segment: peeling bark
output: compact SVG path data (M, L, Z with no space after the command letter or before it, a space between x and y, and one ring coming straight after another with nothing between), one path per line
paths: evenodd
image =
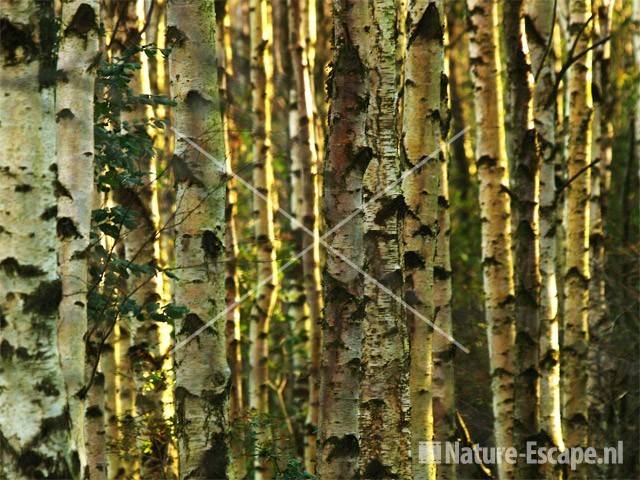
M399 9L394 0L382 0L351 7L360 13L358 28L362 28L366 36L356 43L368 80L368 98L365 127L366 163L362 182L363 226L364 271L384 285L398 297L402 297L403 277L403 262L401 244L401 221L403 200L400 186L394 183L400 176L397 93L399 89L401 63L397 63ZM408 368L409 364L408 336L403 306L371 281L366 280L364 288L364 309L362 353L362 379L359 406L360 450L359 467L361 478L409 477L411 470L411 463L406 453L410 448ZM376 201L368 202L372 197L378 194Z
M322 327L323 341L321 364L320 410L317 475L321 478L353 479L358 477L358 461L360 450L360 431L358 425L358 412L362 377L361 368L364 307L363 300L364 286L362 277L329 249L324 272L324 296L327 300ZM366 20L366 5L358 0L336 0L334 4L334 51L333 68L329 78L329 94L331 98L327 152L324 174L324 214L326 228L330 230L362 205L362 178L370 156L365 136L365 126L368 97L368 73L363 63L365 53L365 34L361 27ZM362 269L364 262L363 237L363 217L358 215L327 239L331 247Z

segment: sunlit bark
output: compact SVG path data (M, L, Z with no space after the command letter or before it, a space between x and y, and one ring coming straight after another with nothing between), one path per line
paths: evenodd
M509 176L506 156L503 117L502 87L498 70L500 64L499 57L497 23L497 5L491 0L473 0L468 2L471 23L470 60L475 92L474 99L477 128L476 137L476 164L478 168L480 204L482 224L482 256L486 319L488 325L489 355L492 384L495 446L507 448L513 446L512 432L513 426L513 377L514 373L513 354L515 340L513 267L511 247L510 201L506 190ZM502 479L514 478L513 465L504 462L498 465L498 476Z
M435 478L435 464L427 465L420 462L419 443L434 440L434 431L432 401L432 345L433 329L424 319L434 322L435 317L434 290L434 274L436 254L436 241L439 230L439 209L438 205L440 160L445 154L439 153L430 157L438 148L442 139L441 119L445 117L443 99L447 97L441 83L444 67L443 2L434 2L410 2L407 21L407 36L402 145L406 169L410 169L420 162L428 159L426 163L404 179L402 185L407 210L405 214L403 229L405 280L405 298L425 319L418 318L412 313L407 313L410 332L410 378L412 477L418 479Z
M563 407L565 440L568 447L587 447L587 429L588 416L587 385L588 371L586 367L588 346L589 258L589 201L591 181L591 125L592 117L591 68L591 51L575 62L567 74L569 94L569 136L567 166L567 175L570 182L566 190L566 238L565 293L565 316L563 352ZM591 26L584 26L591 14L591 0L570 0L569 31L573 39L584 29L577 43L576 52L583 52L591 43ZM569 474L569 478L586 478L586 467L581 465Z
M258 266L256 280L260 286L257 290L255 302L251 312L250 325L251 351L250 356L249 405L258 425L256 435L256 452L255 463L257 479L272 477L270 460L264 452L271 442L267 416L269 412L268 340L269 326L275 304L278 280L276 272L275 239L273 215L273 186L274 182L271 147L271 108L273 67L269 49L272 42L266 0L251 0L250 6L252 111L253 117L253 185L263 196L254 193L253 204L255 223L256 258Z

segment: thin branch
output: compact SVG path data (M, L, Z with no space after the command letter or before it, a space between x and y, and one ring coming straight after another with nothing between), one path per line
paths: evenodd
M574 175L561 186L556 192L556 201L558 200L565 189L570 186L570 184L574 181L581 175L588 170L599 163L601 159L596 159L589 164L582 168Z
M537 71L534 76L534 83L537 83L537 81L552 47L557 13L557 0L554 0L552 20L551 21L551 30L549 34L548 42L543 56Z

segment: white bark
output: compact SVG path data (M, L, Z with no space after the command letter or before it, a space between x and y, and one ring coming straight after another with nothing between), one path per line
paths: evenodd
M62 283L62 300L60 305L59 348L69 401L74 440L81 448L80 457L83 470L86 460L84 450L84 416L85 400L78 395L85 382L85 349L81 347L87 327L87 251L89 241L93 188L94 163L93 104L95 76L94 63L98 48L99 4L97 0L86 1L76 0L62 5L62 37L60 42L58 64L59 79L56 90L57 148L58 181L61 187L58 199L57 230L59 241L59 267Z
M3 31L0 79L0 249L0 426L0 477L13 479L52 478L74 478L80 475L80 461L77 446L70 430L70 410L58 348L59 305L62 298L62 284L57 272L56 207L56 130L54 106L54 88L56 65L54 46L56 33L53 2L20 1L2 2L0 12Z
M176 266L180 275L175 287L175 300L189 309L187 317L176 321L176 341L185 340L198 329L214 319L198 336L175 350L176 380L176 406L180 478L225 478L228 473L228 387L230 372L226 359L224 326L227 319L219 315L225 307L224 279L225 275L224 253L225 219L224 215L226 189L222 179L220 165L224 165L224 142L219 100L216 51L216 26L213 2L205 0L187 0L168 4L167 44L173 47L170 66L172 96L177 103L174 111L177 130L191 139L218 161L217 165L181 138L177 138L173 161L177 184L176 237Z

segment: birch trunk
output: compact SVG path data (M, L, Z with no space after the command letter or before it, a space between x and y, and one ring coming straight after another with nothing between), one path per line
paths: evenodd
M491 370L495 441L497 447L512 448L513 412L514 393L513 386L514 365L512 360L515 341L513 268L511 245L510 203L506 188L509 180L503 119L502 87L498 69L500 64L498 47L497 4L491 0L469 0L468 7L472 27L470 41L470 62L475 91L474 100L477 129L476 136L476 163L478 171L480 204L482 225L482 259L486 317L488 328L489 357ZM498 477L504 480L514 478L514 466L504 462L498 465Z
M289 0L292 67L295 84L297 115L297 145L300 157L301 202L299 216L304 227L313 234L304 233L300 247L310 249L303 257L304 292L309 312L309 339L310 343L309 390L308 408L305 429L305 469L314 474L316 461L316 444L315 433L318 421L318 381L320 346L320 326L322 306L319 264L320 260L319 242L318 175L313 99L307 41L304 37L304 25L309 22L307 11L308 7L307 0Z
M254 194L253 207L258 268L256 281L262 286L256 291L256 300L251 312L250 323L250 336L251 346L250 359L249 404L252 412L259 424L256 434L256 455L255 459L256 479L271 478L272 474L270 460L265 450L269 447L270 439L267 416L269 412L268 340L269 326L276 299L277 282L273 212L273 171L271 145L271 101L273 93L271 89L273 70L269 50L271 42L267 5L265 0L250 0L251 59L251 73L254 156L253 186L263 194L264 198Z
M364 50L364 66L368 73L369 100L367 105L366 136L367 147L362 160L366 163L362 194L364 219L363 232L365 259L364 271L382 284L397 297L401 297L403 284L400 213L403 201L400 186L394 183L400 176L397 93L399 89L400 74L397 62L398 52L398 11L395 0L379 0L363 6L362 26L367 34L358 47ZM406 453L411 448L406 428L409 421L408 367L409 363L408 340L403 306L369 279L364 287L364 332L362 351L362 376L359 418L361 431L359 468L362 478L407 477L411 475L411 463ZM367 203L375 194L380 194L375 201Z
M225 284L227 313L226 320L226 343L227 361L231 371L231 379L229 409L229 419L231 430L230 446L233 474L237 478L244 478L246 467L243 432L238 424L244 420L243 385L242 373L243 369L241 349L240 283L238 263L239 254L237 218L238 204L238 196L236 180L232 177L227 180L227 194L225 218L227 227L225 241L225 247L227 259ZM235 171L238 156L235 126L231 112L231 107L233 100L229 85L234 73L233 66L231 36L232 32L229 0L224 3L223 19L218 18L218 45L221 50L217 53L221 63L220 87L223 109L224 135L227 171Z
M414 1L409 6L407 25L408 40L406 51L402 146L406 170L410 169L437 150L442 139L441 120L447 114L441 110L446 93L441 86L441 78L444 73L444 59L442 2ZM439 227L438 208L440 159L439 155L431 158L422 166L403 180L402 187L407 208L404 219L403 234L405 277L405 300L425 318L433 322L435 318L434 290L434 264L436 256L436 242ZM420 463L419 443L434 440L434 425L432 395L432 327L411 313L407 313L410 332L410 376L412 477L416 479L435 478L436 465Z
M541 279L539 320L540 324L539 370L540 374L540 430L545 433L553 446L564 449L561 420L560 391L560 365L558 307L558 291L556 267L556 227L557 209L555 177L556 162L558 154L555 127L557 118L555 97L550 97L554 92L555 76L553 51L547 49L551 46L554 12L554 0L541 0L527 4L526 16L527 39L531 56L531 65L536 81L533 93L534 119L537 136L537 142L541 157L540 178L540 273ZM547 478L559 478L560 471L549 465L544 467Z
M449 339L453 337L452 308L452 272L450 250L451 221L450 216L448 160L452 157L443 144L452 115L451 102L446 88L440 92L442 117L441 128L441 141L442 153L439 157L438 184L438 234L436 240L436 252L434 264L434 287L435 325L442 331L434 335L432 347L433 353L433 391L434 435L435 441L454 442L457 436L454 369L455 347ZM436 474L438 479L455 480L457 476L455 463L445 464L437 468ZM463 173L465 186L469 186L467 159L464 145L468 146L468 135L464 135L459 141L463 146L464 162L465 168ZM449 75L449 66L445 48L443 44L443 59L444 75ZM442 21L447 20L444 4L440 10ZM446 27L443 32L443 41L445 45L449 43Z
M56 129L54 105L56 27L53 2L22 1L2 3L2 68L0 72L0 178L0 267L0 322L2 330L0 352L0 477L13 479L50 478L78 478L80 474L79 450L70 423L70 408L58 344L59 309L62 296L62 283L57 270L56 211Z
M167 44L173 48L170 66L172 97L176 100L175 115L177 134L175 152L173 160L177 186L176 203L176 267L180 273L175 288L175 300L189 309L185 318L176 321L176 347L174 351L176 370L176 415L178 423L179 466L180 478L226 478L228 473L228 387L230 375L225 348L225 319L222 313L225 307L224 277L225 205L226 190L221 171L224 167L224 137L220 111L216 51L216 26L213 2L202 0L188 0L168 3ZM198 144L206 155L188 143L187 138ZM198 331L197 338L189 339Z
M566 233L565 300L565 312L563 370L563 396L564 430L567 447L586 447L588 438L587 368L588 328L589 277L589 201L591 178L590 166L591 160L591 131L592 107L591 82L591 52L575 62L568 72L569 106L569 137L567 167L567 175L570 182L566 190ZM569 31L574 40L591 14L591 0L570 0ZM576 51L581 53L590 46L591 29L588 25L577 42ZM569 478L586 478L585 466L581 465L569 474Z
M358 413L362 378L361 367L364 312L364 288L362 276L329 249L324 274L324 297L327 301L323 325L323 346L321 364L320 412L317 473L320 478L358 479L358 460L360 448L360 431L358 425ZM365 136L368 88L368 73L363 62L367 53L363 28L368 18L365 3L358 0L336 0L334 4L334 48L333 67L329 88L331 103L329 114L329 130L324 178L324 215L327 230L332 231L347 216L362 205L362 178L371 154ZM363 233L363 218L358 215L336 231L326 240L335 251L343 255L361 269L364 264Z
M118 455L117 470L112 470L114 475L127 477L139 474L140 464L140 452L138 448L136 433L136 388L132 358L129 353L134 343L136 321L130 317L118 316L112 335L116 377L115 382L115 413L117 440L112 446ZM129 54L128 50L140 45L139 22L137 11L137 0L106 0L103 6L107 38L110 39L107 52L111 59ZM114 128L125 128L125 122L132 124L140 110L126 111L121 110L117 112L119 119ZM116 204L121 204L132 208L127 190L118 190L113 193ZM140 75L134 75L127 86L136 94L140 93ZM118 258L125 259L127 255L127 248L124 242L118 242L115 247ZM122 284L119 293L123 295L132 288L132 284ZM140 62L139 55L133 55L131 61ZM116 102L113 108L121 108Z
M300 402L300 406L304 410L308 409L309 392L308 388L309 370L307 353L309 345L309 311L305 296L303 280L304 275L302 262L296 262L289 270L287 298L287 311L292 321L294 332L299 345L294 352L293 363L296 373L295 395ZM290 92L289 114L290 164L290 176L291 180L290 203L291 213L295 221L291 222L291 233L296 252L303 250L303 238L305 234L302 230L303 221L302 216L302 199L303 195L301 178L302 170L301 148L299 131L300 127L296 91L292 88ZM307 440L305 436L305 449Z
M93 383L87 394L87 405L85 419L85 439L86 445L87 465L84 474L84 478L88 480L107 480L107 462L105 441L106 439L104 407L105 400L104 379L102 372L98 372L95 376Z
M81 467L83 471L86 464L84 425L85 400L80 392L85 382L85 350L81 348L87 328L87 313L86 296L88 276L86 251L89 246L94 167L93 102L95 77L92 65L98 50L98 33L99 5L97 1L74 1L63 5L61 22L62 34L58 56L58 70L63 76L56 89L57 153L58 181L64 194L58 197L57 231L59 240L59 270L62 282L62 299L60 305L60 320L58 334L62 368L64 372L74 439L80 451Z
M140 473L143 477L164 475L170 434L163 416L162 393L168 386L164 375L162 354L160 350L159 324L146 316L141 320L132 318L128 319L131 326L131 344L125 354L130 365L130 374L135 386L134 427ZM152 273L130 276L127 286L133 300L142 307L160 303L162 294L162 279L156 269L160 261L160 245L157 232L159 212L156 170L158 158L145 155L138 159L136 167L142 176L143 184L139 187L122 189L118 194L120 203L133 214L137 225L124 237L125 257L129 262L149 268ZM143 0L137 0L135 14L130 13L134 33L127 31L129 45L147 45L147 35L145 27L146 11ZM136 94L151 95L149 61L146 53L135 57L141 68L137 71L133 82ZM140 128L134 126L146 121L151 122L155 114L151 105L128 112L123 112L123 120L127 121L129 129ZM149 127L146 132L152 138L157 132L155 128Z
M514 381L515 400L514 409L514 442L519 451L526 451L526 442L536 440L539 429L539 408L540 404L539 389L539 321L538 317L540 285L539 256L539 196L540 158L536 147L536 132L533 121L533 78L524 29L524 5L522 1L515 0L504 3L504 29L508 86L507 91L507 149L513 170L512 195L514 233L516 348L516 373ZM515 474L519 478L538 478L540 474L538 465L518 460Z

